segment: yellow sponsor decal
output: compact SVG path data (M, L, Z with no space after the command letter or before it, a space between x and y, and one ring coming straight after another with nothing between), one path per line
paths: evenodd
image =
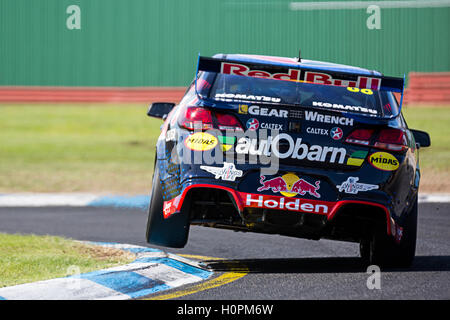
M185 141L185 145L190 149L196 151L204 151L212 149L217 145L218 141L218 139L214 136L208 133L201 132L197 132L188 136Z
M247 114L248 112L248 105L239 105L238 113L241 114Z
M347 161L347 165L356 166L361 166L363 164L364 160L364 159L353 158L349 158Z
M373 91L370 89L362 89L355 87L347 87L347 90L353 92L360 92L367 95L373 95Z
M227 152L225 151L229 151L232 147L232 145L228 145L222 144L221 147L222 151Z
M371 154L369 157L369 163L376 168L380 170L387 171L393 171L399 168L399 163L398 161L392 154L384 152L378 152Z

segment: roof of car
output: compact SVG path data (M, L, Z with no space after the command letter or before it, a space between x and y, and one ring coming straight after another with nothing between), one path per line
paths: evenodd
M297 62L297 58L282 57L274 56L257 55L247 54L217 54L212 57L216 58L227 59L237 61L247 62L262 63L267 63L279 65L287 67L302 67L326 71L327 70L338 72L345 72L356 73L364 75L369 75L382 76L381 72L375 71L353 66L313 60L301 59L301 62Z

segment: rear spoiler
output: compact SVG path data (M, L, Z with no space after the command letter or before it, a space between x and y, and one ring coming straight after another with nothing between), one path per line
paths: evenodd
M306 67L295 64L290 65L282 64L277 64L276 62L264 63L223 59L217 58L203 57L199 55L195 80L195 91L198 98L206 102L215 102L215 100L201 96L197 90L197 80L199 71L263 78L280 80L285 81L292 81L305 82L317 84L350 87L356 87L362 89L370 89L380 91L400 92L401 96L398 114L387 117L376 117L379 119L387 120L395 118L400 114L403 100L405 77L401 78L350 72L346 70L332 70L320 67ZM355 118L373 118L373 115L358 114L346 112L346 115Z

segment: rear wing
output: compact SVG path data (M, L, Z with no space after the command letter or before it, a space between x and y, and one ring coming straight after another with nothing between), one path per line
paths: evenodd
M332 69L332 70L320 67L306 67L295 64L290 65L286 64L279 64L275 62L265 63L246 61L240 61L225 59L198 56L197 72L195 82L195 91L199 99L209 102L215 102L215 100L201 96L197 90L197 80L199 71L227 74L276 80L303 82L326 85L349 87L356 87L362 89L368 89L401 93L398 113L387 117L376 117L381 120L387 120L395 118L400 115L403 99L405 77L401 78L350 72L347 70ZM353 118L373 118L373 115L369 115L350 113L345 113Z

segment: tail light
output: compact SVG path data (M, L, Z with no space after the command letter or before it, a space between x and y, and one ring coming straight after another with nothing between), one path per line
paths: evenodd
M404 131L399 129L383 129L379 134L374 146L378 148L385 149L393 151L403 151L408 149L406 136Z
M356 129L347 137L346 141L347 143L358 144L368 146L370 145L370 141L372 137L374 130L368 129Z
M208 109L202 107L190 106L192 107L187 107L182 110L180 115L179 122L181 126L189 130L199 129L202 130L206 130L214 128L221 130L236 130L243 131L242 125L234 115L224 113L214 112Z
M345 140L347 143L356 144L373 147L393 151L404 151L408 148L406 136L404 131L400 129L383 129L378 132L372 129L355 129Z
M243 129L240 123L235 116L234 116L230 114L225 114L216 112L215 114L217 121L218 129L221 130L236 130L243 131Z
M198 107L188 107L181 111L185 113L181 115L180 121L180 125L190 130L199 129L204 130L213 129L212 112L204 108Z

